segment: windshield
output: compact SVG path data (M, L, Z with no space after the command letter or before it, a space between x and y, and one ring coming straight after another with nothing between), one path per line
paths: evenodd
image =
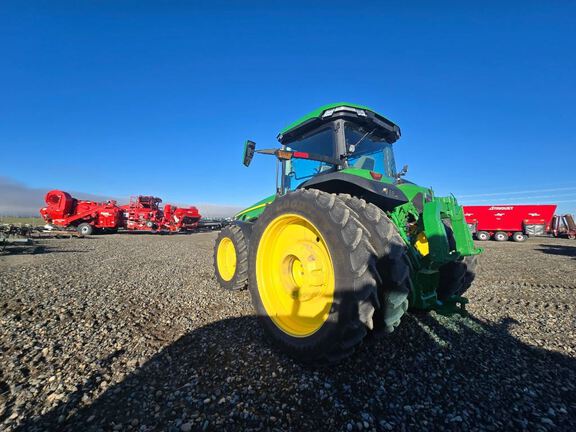
M320 173L332 171L336 168L333 165L323 162L307 159L299 159L295 158L283 163L284 169L284 187L289 190L293 190L299 185L310 178ZM333 129L328 127L300 140L292 142L286 146L286 150L299 151L322 155L332 157L334 153Z
M376 136L370 128L365 129L355 124L347 123L345 126L345 141L347 150L351 152L350 146L355 144L355 148L348 158L348 164L350 168L364 169L380 173L392 178L396 175L396 169L392 146L383 139Z

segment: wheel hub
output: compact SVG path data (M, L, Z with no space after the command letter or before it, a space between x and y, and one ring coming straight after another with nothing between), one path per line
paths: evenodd
M322 294L322 288L328 279L327 271L330 271L325 266L322 259L322 250L314 244L305 243L289 251L283 261L281 274L282 288L295 299L301 302L310 300Z

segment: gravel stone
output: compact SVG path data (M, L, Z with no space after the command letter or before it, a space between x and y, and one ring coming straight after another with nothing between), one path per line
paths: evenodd
M107 431L111 430L154 431L228 430L233 431L284 430L576 430L576 241L532 238L523 243L503 242L478 242L486 250L480 259L480 272L468 294L468 317L413 312L406 315L395 333L381 337L369 337L355 355L336 367L307 369L274 349L264 337L254 314L248 291L229 292L219 289L211 267L215 233L180 235L116 234L74 239L48 239L33 253L0 254L0 430Z

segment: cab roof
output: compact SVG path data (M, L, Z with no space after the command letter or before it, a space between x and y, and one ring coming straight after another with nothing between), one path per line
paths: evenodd
M371 125L375 127L379 127L385 135L387 141L391 143L395 142L400 136L400 128L393 122L369 108L365 106L344 102L340 102L322 106L302 117L290 124L281 131L277 137L281 144L285 144L295 140L300 136L324 124L340 118L345 118L361 124Z

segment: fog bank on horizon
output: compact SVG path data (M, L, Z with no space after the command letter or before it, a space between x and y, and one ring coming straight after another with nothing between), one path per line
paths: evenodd
M45 205L44 197L49 189L41 188L32 188L5 177L0 176L0 215L5 216L26 217L39 216L39 209ZM221 205L206 203L192 203L186 205L193 205L198 208L203 217L230 217L240 211L241 207ZM128 203L128 198L98 195L88 193L73 191L67 191L74 197L80 199L96 201L116 200L119 204Z

